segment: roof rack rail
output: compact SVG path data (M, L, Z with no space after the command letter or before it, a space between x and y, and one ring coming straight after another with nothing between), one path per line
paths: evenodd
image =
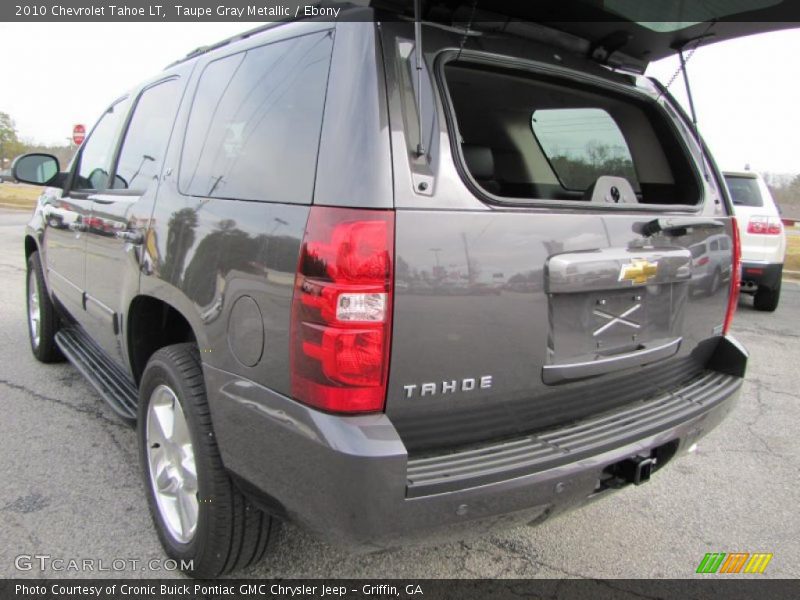
M216 43L199 47L191 51L185 56L167 65L165 70L187 61L198 56L202 55L237 41L246 39L254 35L286 23L291 20L279 20L277 21L268 23L224 39ZM291 19L292 22L297 19Z
M304 16L293 17L282 19L267 23L233 36L227 38L213 44L199 47L189 52L186 56L171 63L166 66L165 70L182 63L237 41L243 40L257 34L282 25L293 22L318 20L321 17L311 16L308 17ZM362 8L370 6L372 4L371 0L354 0L344 1L318 0L315 2L309 2L307 6L312 6L321 7L333 5L339 6L343 10L354 8Z

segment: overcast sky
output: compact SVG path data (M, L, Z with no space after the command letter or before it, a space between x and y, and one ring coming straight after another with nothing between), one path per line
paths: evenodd
M148 78L194 48L251 28L255 23L71 23L1 23L0 28L0 111L10 113L22 138L49 143L64 142L75 123L84 123L89 128L111 101L139 81ZM800 57L800 28L725 42L700 48L688 64L701 130L722 169L741 169L748 163L753 170L781 173L800 173ZM648 72L666 83L678 67L676 58L652 64ZM669 89L685 103L682 79L678 78Z

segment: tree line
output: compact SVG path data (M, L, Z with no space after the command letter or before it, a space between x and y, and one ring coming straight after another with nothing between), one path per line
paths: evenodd
M584 189L600 175L611 174L625 177L635 182L635 173L630 159L620 148L607 146L600 144L591 144L585 157L574 157L558 151L551 161L555 169L568 186L577 189ZM69 164L77 148L73 144L55 145L44 145L21 139L17 132L15 123L9 114L0 111L0 170L8 169L16 156L31 152L40 152L55 155L63 169ZM773 196L785 215L800 218L800 174L791 176L764 173L764 178L770 189Z
M779 206L783 215L787 217L800 218L800 174L792 176L782 176L769 173L765 173L763 176L776 202Z
M77 148L73 144L55 145L39 144L19 137L15 124L11 116L4 112L0 112L0 170L9 169L14 158L22 154L33 152L47 153L57 157L63 169L70 162Z

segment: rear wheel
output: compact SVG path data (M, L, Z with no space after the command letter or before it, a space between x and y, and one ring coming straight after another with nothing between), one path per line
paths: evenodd
M148 362L141 380L138 425L140 456L151 514L165 552L186 572L195 577L215 577L254 563L262 558L278 523L251 504L238 490L223 466L212 427L198 352L194 344L178 344L158 350Z
M770 288L765 286L759 286L754 297L754 306L756 310L772 312L775 311L779 303L781 285L780 280L774 288Z
M46 363L63 361L64 357L55 342L55 336L61 324L52 301L47 292L43 274L43 270L38 252L33 252L29 257L27 265L26 302L29 337L32 352L39 361Z

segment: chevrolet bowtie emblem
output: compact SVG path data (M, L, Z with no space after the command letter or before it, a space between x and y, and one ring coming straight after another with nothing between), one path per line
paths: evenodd
M634 284L643 284L656 275L658 266L658 261L650 262L645 259L633 259L630 263L622 265L619 276L619 281L630 281Z

